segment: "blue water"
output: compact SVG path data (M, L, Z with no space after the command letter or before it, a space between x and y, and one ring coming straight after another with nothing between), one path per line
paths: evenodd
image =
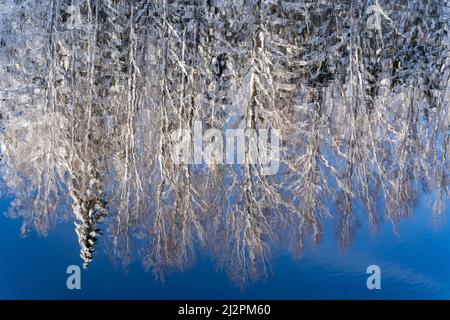
M0 299L208 299L450 299L450 223L432 224L432 215L440 213L439 200L449 196L449 45L448 37L450 9L448 1L377 1L375 6L365 1L207 1L160 2L138 1L0 1ZM210 163L209 151L228 151L227 131L237 128L234 137L258 135L258 140L236 141L236 160ZM67 289L67 267L83 265L80 290ZM368 290L366 269L374 264L381 269L381 289ZM280 169L267 177L264 169L269 148L271 164L280 162ZM201 143L189 139L197 136L194 123L201 122ZM354 239L343 251L337 236ZM267 276L260 279L266 259L271 259ZM268 140L260 129L281 133ZM189 166L178 163L181 145L185 159ZM356 234L352 233L354 225L349 217L358 219ZM24 217L27 237L20 237ZM112 257L122 263L130 263L126 269L112 261ZM373 217L370 226L362 205ZM301 257L291 252L303 248ZM184 139L174 138L180 129ZM142 262L153 269L146 272ZM152 272L166 279L157 280ZM335 219L343 217L341 226Z
M280 252L271 259L271 271L267 279L253 284L243 289L233 285L222 271L217 271L206 254L199 253L196 263L187 271L169 273L163 282L154 279L151 273L145 272L139 262L134 262L125 270L112 264L102 249L98 250L94 261L89 268L81 272L81 290L68 290L66 286L66 266L80 263L78 242L71 222L60 224L45 238L37 236L33 233L24 238L19 236L20 221L7 218L2 214L0 220L0 295L0 299L76 299L80 298L123 299L393 299L450 299L450 224L445 223L438 229L431 226L425 198L415 211L414 218L402 220L398 228L399 237L395 235L389 223L384 222L376 235L370 233L362 217L355 242L342 253L332 233L333 222L328 223L323 240L317 245L310 245L301 257L296 258L289 254ZM381 290L368 290L366 286L366 267L373 264L379 265L381 269ZM10 203L7 198L0 201L0 210L4 212Z

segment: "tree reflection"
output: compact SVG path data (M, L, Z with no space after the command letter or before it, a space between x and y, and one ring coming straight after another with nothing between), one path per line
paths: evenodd
M285 1L132 1L92 0L87 1L43 0L35 2L7 1L8 9L1 14L0 54L2 74L0 78L2 173L8 192L15 197L8 215L23 218L23 234L32 229L45 236L59 219L73 219L85 268L91 263L100 234L111 259L126 267L136 257L161 280L169 270L183 270L193 264L197 250L205 250L233 282L243 287L268 275L271 252L281 245L300 255L308 238L316 242L321 240L325 218L336 218L338 240L343 249L352 243L358 225L353 206L362 204L374 232L384 216L394 227L401 218L411 216L422 193L433 195L432 215L437 222L442 218L449 191L449 130L448 5L441 1ZM193 128L194 121L201 121L204 128L278 128L282 134L280 171L274 176L263 175L261 166L252 164L247 146L244 165L192 165L175 163L172 153L175 142L171 134L176 128ZM381 14L381 29L375 29L366 23L371 14ZM81 26L70 19L75 4L79 9Z

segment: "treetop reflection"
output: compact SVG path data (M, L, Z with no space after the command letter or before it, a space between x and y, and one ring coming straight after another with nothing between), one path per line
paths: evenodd
M105 0L74 1L41 0L33 2L11 1L11 9L0 13L0 38L1 171L7 193L14 197L8 216L23 219L22 234L32 229L45 236L59 221L73 220L85 268L93 261L97 241L103 241L111 258L125 267L136 258L160 280L170 270L184 270L194 264L196 251L204 249L233 282L243 287L268 275L270 255L279 245L298 255L309 237L317 243L322 237L324 220L336 218L338 239L342 249L351 244L357 228L354 205L362 205L374 232L383 217L395 227L400 218L411 216L421 194L431 194L434 202L430 211L435 222L442 218L450 184L448 154L450 150L448 6L444 1L377 1L382 11L368 10L373 1L227 1L121 1ZM272 175L262 174L263 167L251 161L250 145L246 145L243 163L229 165L217 163L187 164L175 162L172 152L176 143L171 133L180 128L192 130L194 121L224 133L228 128L281 130L279 173ZM381 11L381 29L368 25L368 17Z

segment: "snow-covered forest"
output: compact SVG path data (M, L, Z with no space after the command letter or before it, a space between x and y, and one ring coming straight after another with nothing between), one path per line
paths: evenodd
M0 0L0 126L2 194L14 197L8 216L23 219L23 235L33 229L44 236L60 221L74 221L81 254L86 268L93 259L97 241L101 241L112 259L125 267L136 258L159 279L168 271L188 268L195 260L197 249L205 250L232 281L242 286L266 276L271 253L278 245L300 255L309 239L319 243L326 218L336 220L337 239L343 249L352 243L358 223L353 208L362 205L374 232L381 221L392 224L394 232L398 220L411 215L422 194L431 194L430 219L438 224L443 220L450 188L449 37L450 2L445 0L152 0ZM173 162L171 133L178 128L191 128L193 121L201 121L204 128L273 128L281 130L282 141L279 174L268 176L261 174L261 168L246 161L244 165L181 165Z

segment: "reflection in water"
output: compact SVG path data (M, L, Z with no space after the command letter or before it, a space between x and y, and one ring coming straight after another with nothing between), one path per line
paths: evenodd
M280 244L295 254L301 253L308 238L320 241L324 219L333 217L337 220L338 239L343 249L352 242L357 226L354 205L363 206L374 232L383 215L394 226L403 217L410 216L422 192L433 194L432 215L439 222L449 190L449 131L448 4L441 0L315 1L183 1L41 0L33 2L7 0L0 3L0 68L2 175L8 192L15 197L8 215L22 218L24 235L32 228L44 236L59 220L74 220L85 268L92 261L97 240L103 241L111 258L126 267L137 256L158 279L171 270L183 270L193 263L197 249L204 249L233 282L242 286L267 276L271 251ZM171 156L175 142L170 135L176 128L192 128L193 121L201 121L204 128L280 128L283 140L280 171L271 177L260 173L262 168L247 161L242 165L178 165ZM372 26L373 14L382 21L380 30Z

